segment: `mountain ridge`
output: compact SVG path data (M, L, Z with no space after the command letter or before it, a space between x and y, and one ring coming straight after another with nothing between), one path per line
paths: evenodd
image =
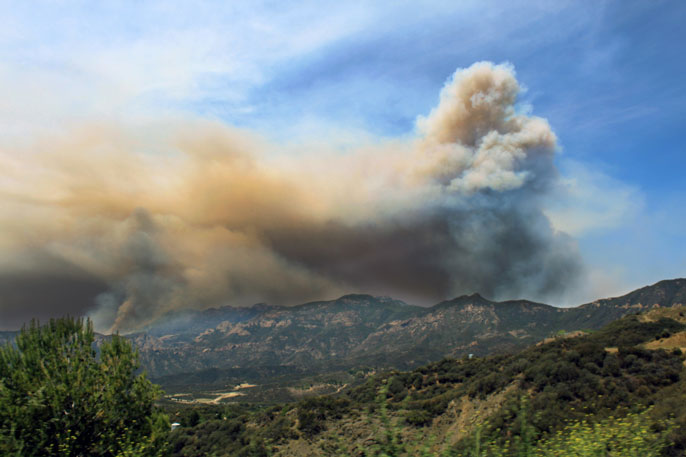
M453 298L429 307L420 307L387 297L377 297L367 294L347 294L333 300L311 302L291 307L265 305L262 311L242 315L231 310L224 317L229 317L199 332L168 334L156 339L141 333L128 335L139 347L144 364L153 376L164 376L205 369L268 365L296 366L303 368L326 365L351 366L368 365L378 367L409 368L448 356L458 357L466 354L485 355L490 353L512 351L543 339L558 332L598 328L626 314L656 306L670 306L686 303L686 278L661 281L621 296L602 299L572 308L562 308L526 300L492 301L477 293Z
M469 354L485 355L497 352L511 352L561 332L596 329L625 315L658 306L667 307L686 304L686 279L678 278L658 282L617 297L602 298L573 308L563 308L527 300L492 301L477 293L459 296L428 307L421 307L388 297L378 297L367 294L347 294L333 300L314 301L290 307L260 303L247 307L224 306L202 310L181 310L168 313L137 332L126 335L138 348L142 364L153 378L207 370L289 366L302 371L323 369L330 366L343 367L363 366L408 369L446 357L458 357ZM0 342L12 340L16 332L1 332Z

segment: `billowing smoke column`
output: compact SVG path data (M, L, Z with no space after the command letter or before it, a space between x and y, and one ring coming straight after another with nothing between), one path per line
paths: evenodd
M390 214L350 223L341 217L320 223L266 230L264 236L275 252L290 260L357 288L391 294L426 303L464 292L479 291L491 297L517 297L553 298L573 283L580 273L581 265L573 242L565 236L553 233L541 210L541 197L549 190L557 175L553 163L556 140L547 122L539 118L516 114L514 107L519 88L511 67L479 63L467 69L457 71L442 91L439 104L428 117L419 119L420 136L405 160L398 193L420 192L421 198ZM370 198L382 198L371 192ZM389 154L390 161L398 159Z
M260 301L289 305L355 291L388 295L425 305L460 294L477 291L494 298L557 299L573 286L583 270L573 239L552 230L541 203L558 178L552 161L557 142L546 120L515 112L519 86L510 66L480 63L456 72L441 92L439 105L427 116L419 119L415 139L373 145L345 155L308 150L290 159L263 152L273 147L250 134L211 123L172 124L139 132L116 127L90 126L65 138L38 143L30 152L9 150L0 153L0 164L7 172L0 184L0 223L0 317L9 323L34 316L90 312L100 329L130 331L171 309L229 304L246 305Z

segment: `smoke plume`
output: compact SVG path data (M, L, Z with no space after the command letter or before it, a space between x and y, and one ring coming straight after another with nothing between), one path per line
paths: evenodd
M510 66L478 63L456 72L441 91L439 103L427 116L418 118L416 135L411 139L376 143L346 154L303 148L302 154L271 154L275 146L251 133L208 121L166 122L140 130L117 126L86 126L57 138L44 139L29 146L5 147L0 153L0 166L4 171L0 183L0 316L8 327L31 316L90 313L100 329L130 331L171 309L225 305L246 305L261 301L287 305L354 292L388 295L426 305L460 294L478 291L490 297L554 300L565 294L583 271L574 240L553 230L543 211L543 200L558 180L553 161L557 140L546 120L517 112L515 106L520 87Z

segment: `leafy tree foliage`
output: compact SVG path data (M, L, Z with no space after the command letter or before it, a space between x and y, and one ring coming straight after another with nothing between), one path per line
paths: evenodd
M40 326L35 321L17 336L15 345L7 345L0 349L0 454L11 456L155 456L164 454L169 426L167 417L155 409L154 402L161 392L144 375L137 373L139 368L138 355L127 340L116 335L101 345L98 354L95 348L92 324L79 319L66 318L50 321L48 325Z

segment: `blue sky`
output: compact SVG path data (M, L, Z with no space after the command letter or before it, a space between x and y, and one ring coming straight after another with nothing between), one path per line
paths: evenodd
M558 168L572 191L551 204L551 210L578 241L585 260L609 286L602 290L620 292L665 278L686 276L686 148L682 137L686 121L686 1L608 1L314 2L0 2L3 23L0 40L0 133L7 142L18 142L88 120L107 120L143 124L159 118L208 118L255 131L278 143L326 140L343 148L351 143L412 135L417 117L428 113L437 102L439 91L454 70L482 60L511 63L526 91L520 100L520 107L548 120L559 138Z

